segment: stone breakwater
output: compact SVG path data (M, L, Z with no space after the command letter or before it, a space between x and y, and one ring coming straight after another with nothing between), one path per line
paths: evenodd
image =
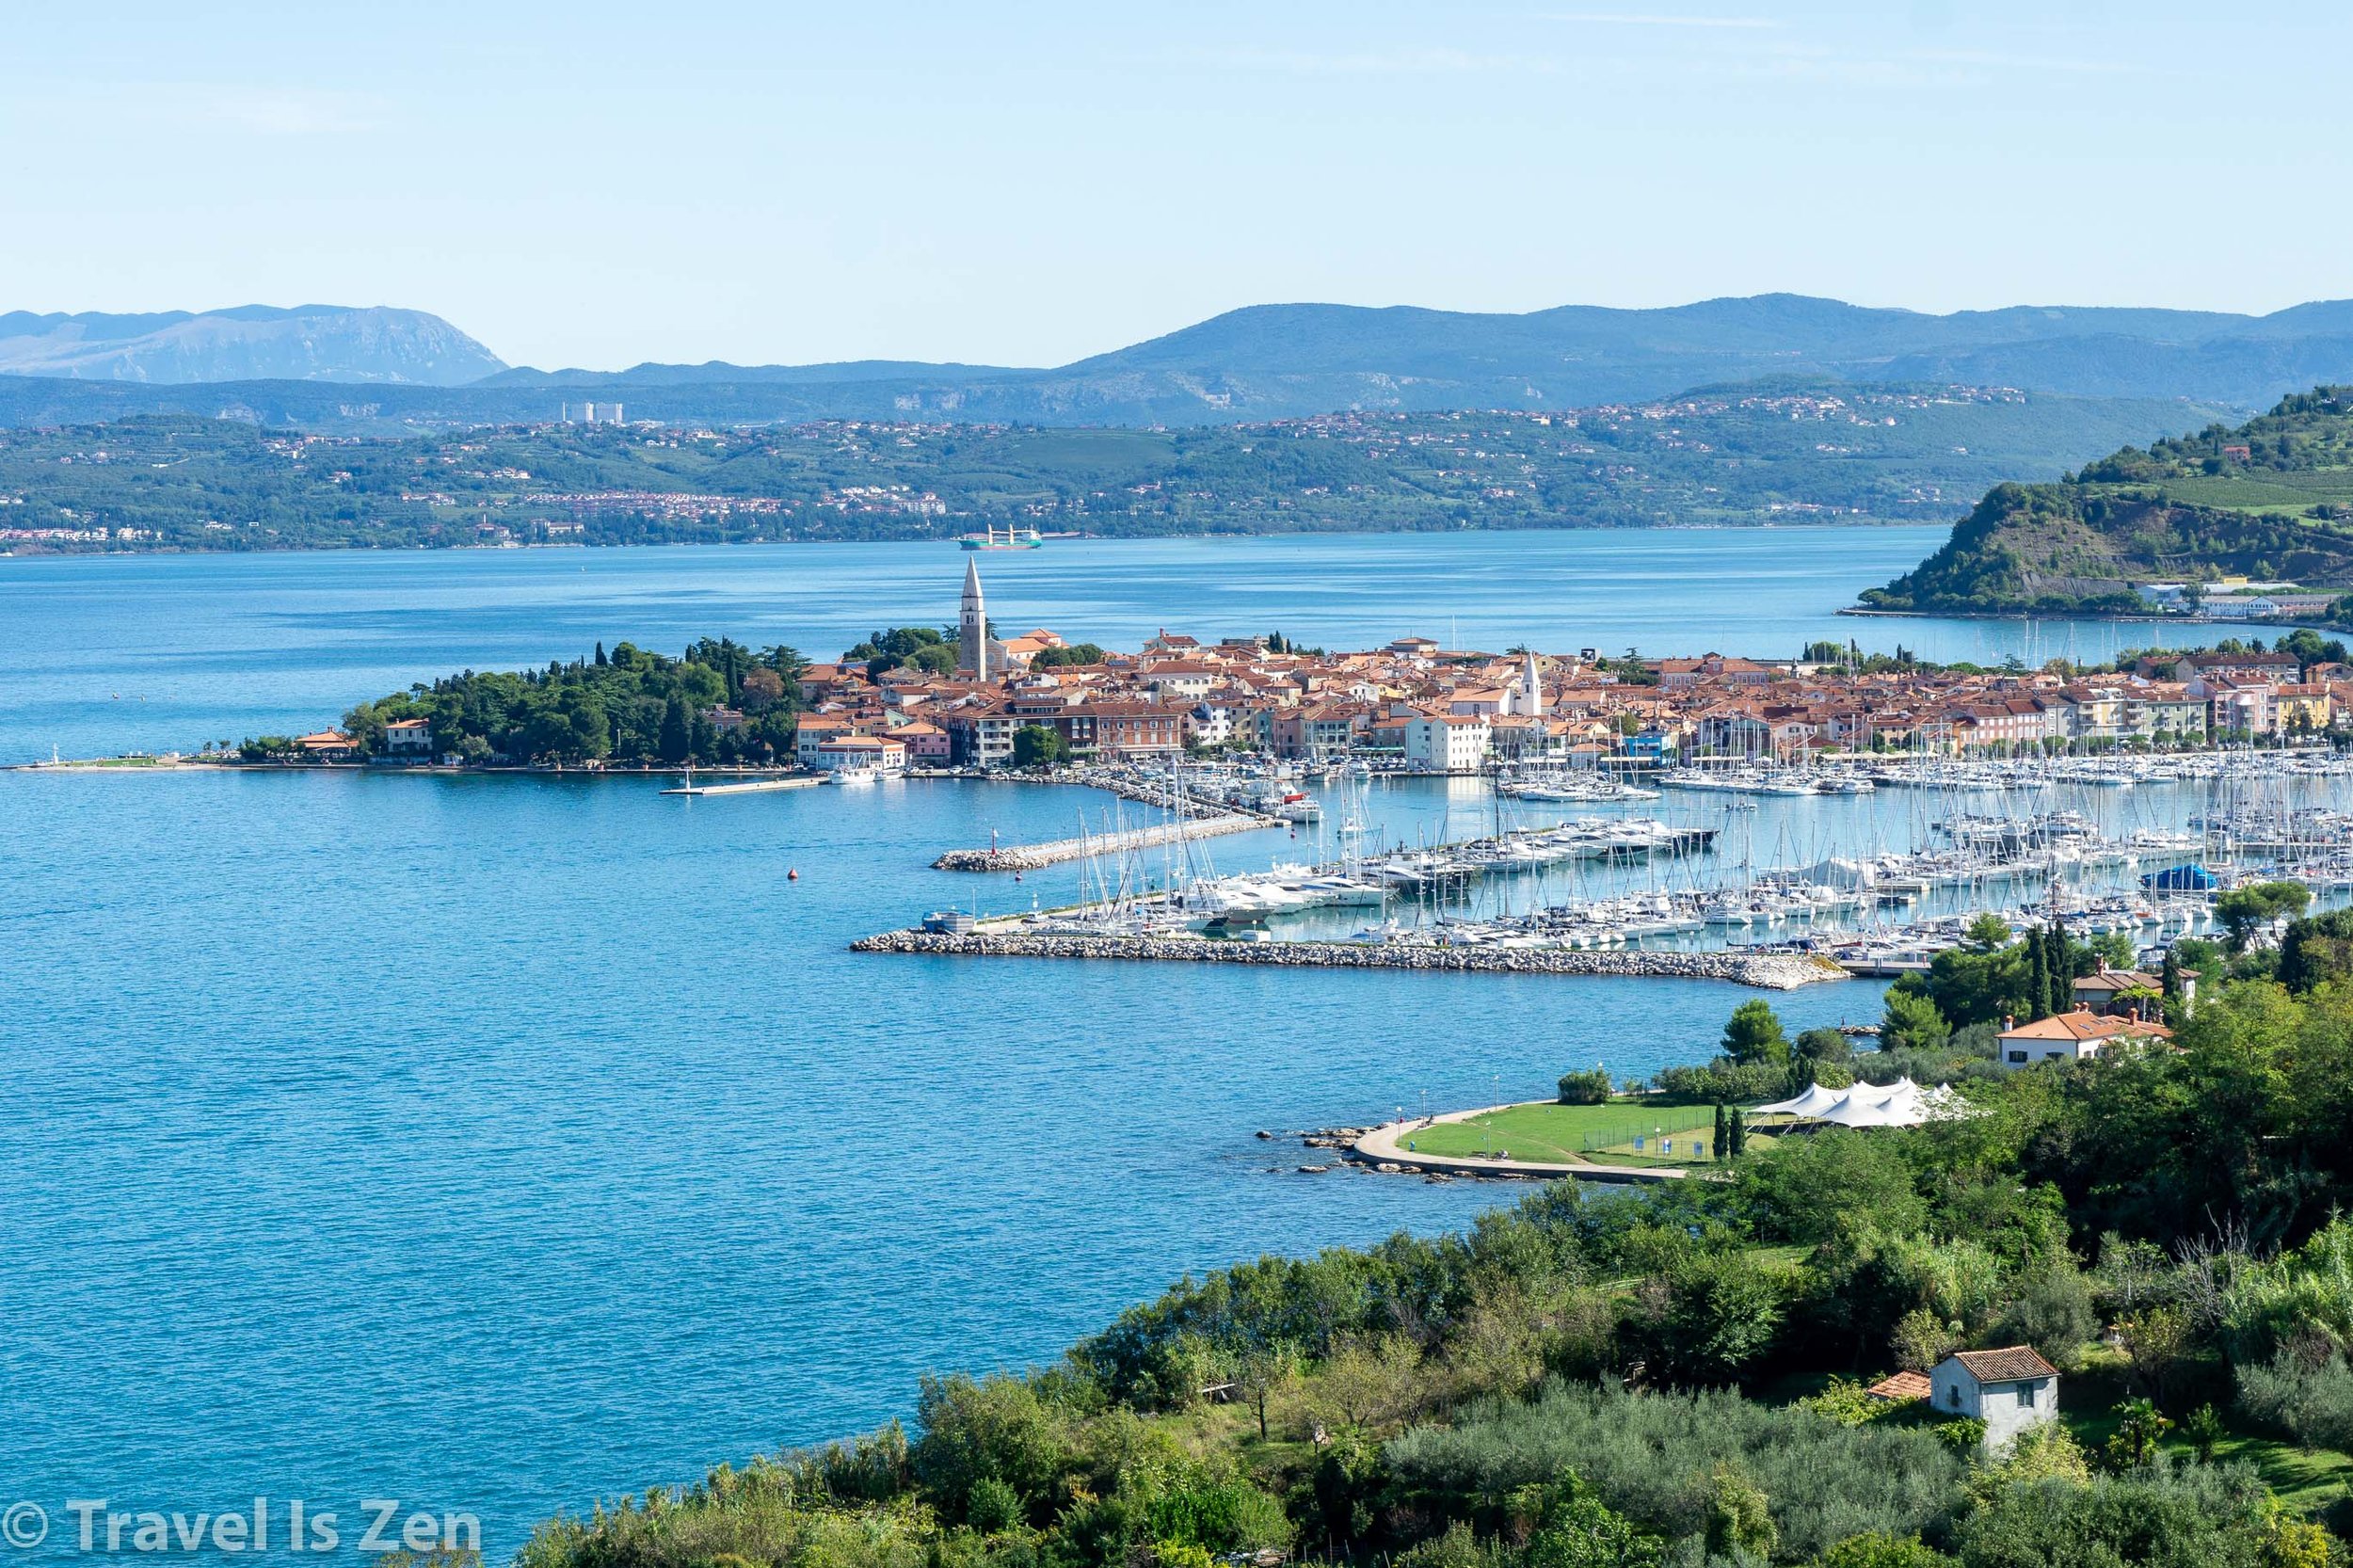
M1165 843L1283 825L1274 819L1238 813L1020 846L1010 846L995 850L971 849L948 851L932 863L933 869L965 872L1021 872L1099 854L1114 854Z
M1799 955L1720 952L1543 951L1308 942L1246 942L1178 937L1148 937L1004 932L964 935L902 929L851 943L853 952L960 955L1222 963L1266 966L1687 978L1726 981L1766 989L1794 990L1809 984L1848 978L1836 966Z

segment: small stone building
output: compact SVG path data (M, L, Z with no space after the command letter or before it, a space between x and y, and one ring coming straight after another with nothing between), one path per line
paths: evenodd
M1930 1400L1938 1415L1976 1418L1986 1424L1985 1445L1989 1450L2006 1448L2025 1431L2054 1422L2058 1416L2058 1371L2033 1350L2024 1346L1994 1350L1953 1352L1930 1370Z

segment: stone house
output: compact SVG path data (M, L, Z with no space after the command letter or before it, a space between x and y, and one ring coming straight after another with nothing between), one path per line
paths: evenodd
M1939 1416L1976 1418L1985 1424L1985 1446L1990 1451L2009 1447L2022 1432L2057 1421L2058 1372L2033 1349L2022 1346L1994 1350L1953 1352L1929 1371L1930 1401Z

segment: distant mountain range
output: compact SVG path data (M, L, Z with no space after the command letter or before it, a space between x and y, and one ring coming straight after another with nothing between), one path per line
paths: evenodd
M0 314L0 374L165 385L275 379L453 386L474 382L506 367L482 344L436 315L411 310L309 305L291 308L247 306L203 312Z
M880 360L791 366L642 364L621 372L510 368L440 318L410 312L249 308L198 316L0 316L0 370L80 379L73 389L0 382L0 423L61 423L142 412L229 413L270 424L393 432L552 418L568 392L622 403L629 417L714 424L854 419L1087 425L1190 425L1300 417L1338 410L1558 409L1657 398L1693 388L1802 376L1862 383L1943 382L2081 396L2184 399L2252 410L2315 383L2353 380L2353 300L2313 303L2262 316L2166 310L2025 307L1937 315L1782 294L1641 311L1576 306L1516 315L1317 305L1266 305L1232 312L1162 337L1049 370ZM375 382L364 401L312 383Z

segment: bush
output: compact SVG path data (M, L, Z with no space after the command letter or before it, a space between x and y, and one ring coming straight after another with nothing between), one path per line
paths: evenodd
M1613 1091L1611 1079L1606 1068L1598 1065L1592 1069L1569 1071L1558 1080L1558 1101L1565 1105L1598 1105L1608 1101Z
M1703 1066L1676 1066L1659 1070L1650 1081L1663 1104L1690 1104L1758 1102L1782 1098L1802 1087L1806 1080L1801 1072L1794 1074L1787 1063L1737 1064L1725 1057L1719 1057Z
M2093 1307L2089 1283L2070 1257L2062 1256L2048 1260L2019 1282L2018 1294L2006 1315L2003 1337L2025 1342L2061 1371L2073 1371L2081 1363L2085 1345L2100 1332Z
M1400 1497L1437 1517L1494 1520L1500 1502L1521 1487L1544 1484L1573 1471L1612 1510L1675 1543L1704 1537L1712 1507L1725 1500L1713 1480L1723 1465L1766 1497L1782 1559L1801 1562L1849 1538L1873 1532L1900 1537L1915 1534L1942 1517L1965 1468L1925 1430L1880 1423L1853 1430L1799 1409L1766 1406L1727 1392L1632 1395L1618 1389L1554 1383L1530 1403L1481 1405L1449 1428L1423 1428L1391 1440L1386 1451Z
M2267 1365L2243 1366L2237 1371L2238 1405L2251 1419L2288 1435L2306 1448L2353 1448L2353 1371L2333 1349L2318 1354L2290 1347L2280 1351Z
M1817 1568L1947 1568L1950 1560L1923 1544L1917 1537L1897 1537L1876 1532L1849 1538L1823 1553L1817 1560Z
M2147 1564L2184 1568L2272 1568L2282 1538L2270 1497L2249 1469L2171 1465L2161 1462L2128 1476L2094 1479L2089 1485L2017 1484L1997 1488L1961 1519L1953 1543L1966 1568L2050 1568L2056 1564Z

